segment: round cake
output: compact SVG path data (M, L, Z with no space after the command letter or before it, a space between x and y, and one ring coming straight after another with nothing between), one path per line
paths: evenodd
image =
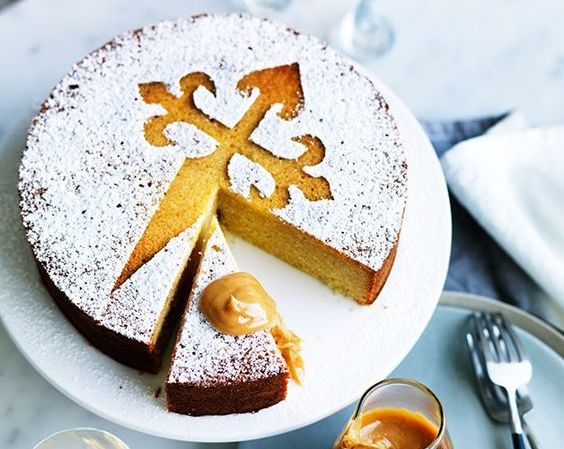
M316 39L267 20L238 15L204 15L171 22L165 22L121 35L77 63L69 74L57 85L31 125L20 168L21 216L43 280L65 315L97 347L120 362L155 373L160 368L163 349L184 312L211 223L217 218L221 225L364 305L375 301L391 269L398 244L407 192L407 164L395 118L377 87L348 60ZM278 367L276 373L287 379L287 369Z

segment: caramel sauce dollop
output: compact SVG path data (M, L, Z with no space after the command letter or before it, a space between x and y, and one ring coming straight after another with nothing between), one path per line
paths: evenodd
M277 309L276 303L254 276L245 272L235 272L219 278L210 283L203 291L200 301L200 307L203 314L215 328L224 333L235 336L248 334L262 330L269 330L273 336L277 345L289 368L291 377L298 383L302 385L304 365L301 353L301 339L285 326Z

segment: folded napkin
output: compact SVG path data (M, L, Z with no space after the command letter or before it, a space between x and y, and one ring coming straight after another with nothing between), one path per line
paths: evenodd
M458 122L449 125L427 124L427 129L438 151L450 192L457 199L453 201L453 252L446 288L485 294L513 303L561 326L564 319L564 235L560 230L564 220L564 126L545 128L530 128L522 114L515 113L480 121ZM456 200L472 215L476 222L469 217ZM445 149L458 140L464 140L450 149ZM481 130L487 133L477 137Z

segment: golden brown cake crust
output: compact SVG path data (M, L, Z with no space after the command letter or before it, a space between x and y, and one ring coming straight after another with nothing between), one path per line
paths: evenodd
M277 403L285 399L287 393L288 373L283 373L276 376L251 382L234 383L221 386L208 387L190 386L183 384L166 384L166 390L169 410L173 412L195 416L210 415L222 415L236 413L254 412Z

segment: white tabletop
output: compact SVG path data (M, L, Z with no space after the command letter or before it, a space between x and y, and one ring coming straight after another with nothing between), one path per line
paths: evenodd
M474 116L517 108L523 110L533 123L552 124L564 119L564 2L549 0L430 0L396 0L385 5L396 30L396 44L390 53L369 66L378 76L387 82L418 116L426 118L446 118ZM233 2L214 0L168 0L164 2L145 0L99 0L91 1L55 0L23 0L0 11L0 140L14 121L29 120L50 89L75 61L119 32L163 19L189 15L196 12L239 10ZM21 356L0 325L0 448L27 449L49 433L73 426L95 426L114 432L135 449L197 447L189 444L160 440L116 426L83 410L58 392L39 376ZM301 30L325 37L355 1L295 0L292 7L277 18Z

